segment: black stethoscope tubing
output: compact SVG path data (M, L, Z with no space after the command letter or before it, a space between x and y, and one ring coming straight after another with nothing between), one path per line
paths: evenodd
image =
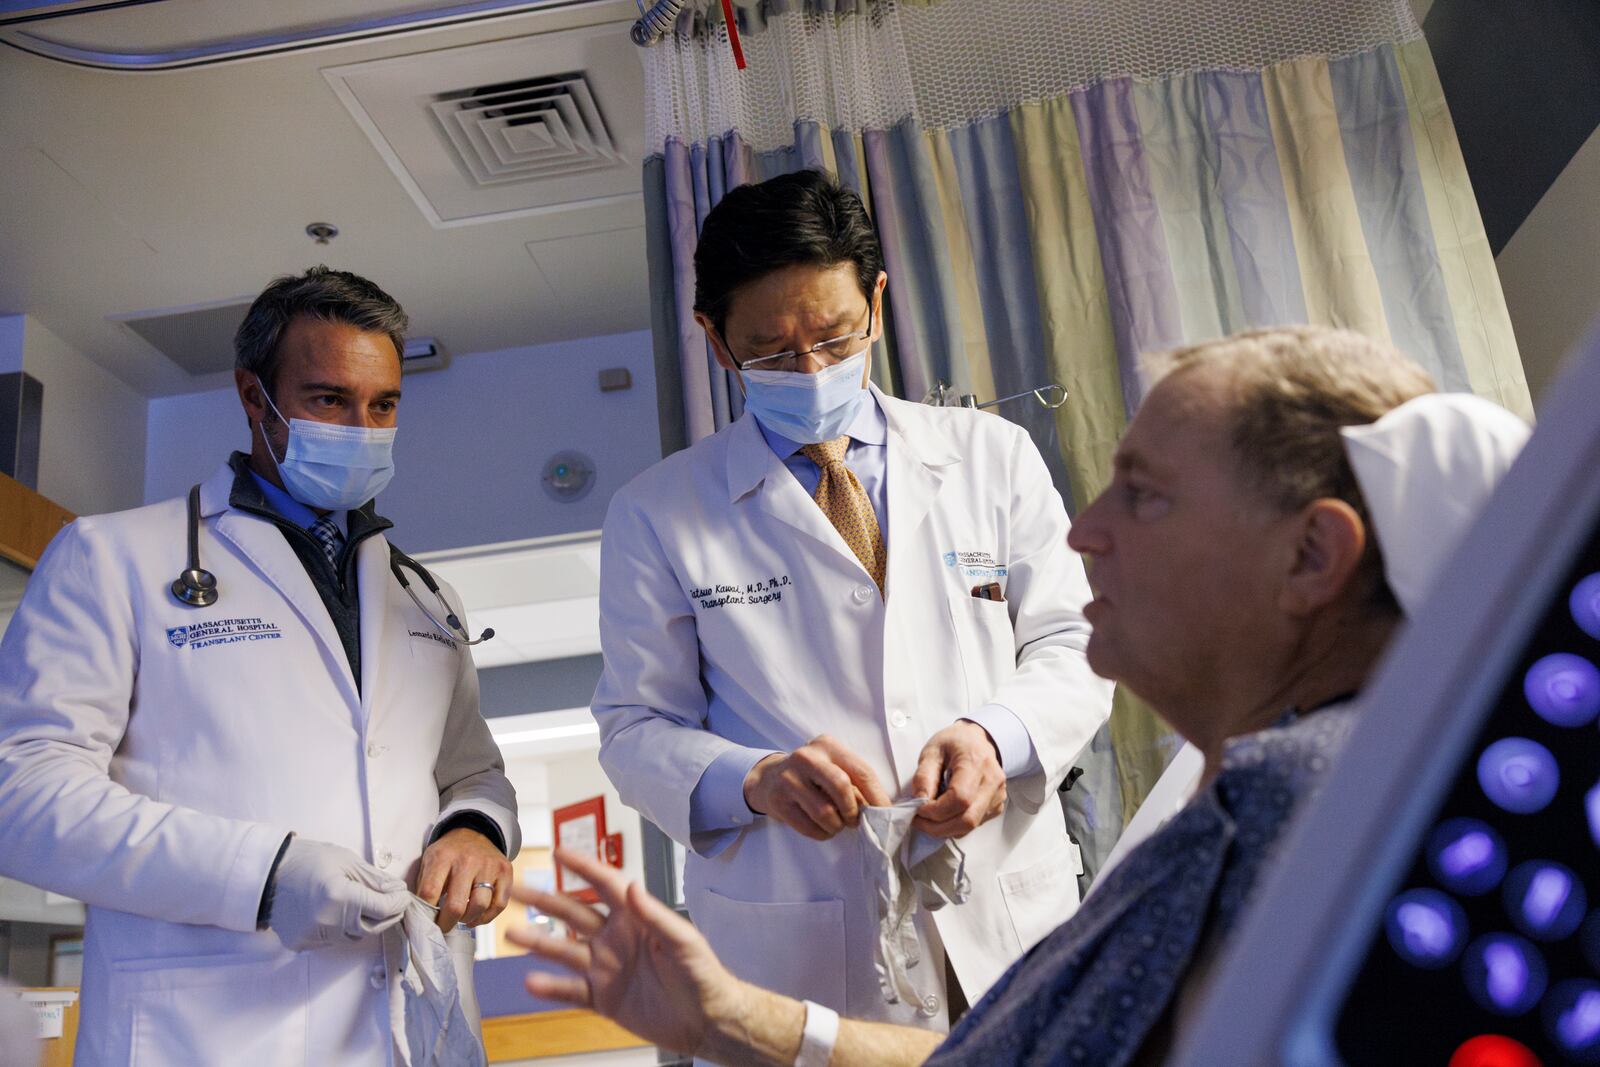
M393 545L390 545L391 558L390 567L395 578L417 607L441 633L448 637L459 638L463 643L470 646L479 644L492 638L495 634L494 628L484 628L476 639L470 637L469 632L452 610L435 580L427 569ZM411 569L445 609L445 622L441 622L421 601L402 572L402 567Z
M390 569L397 581L425 617L447 638L458 639L471 647L493 638L495 631L486 627L475 640L450 607L439 586L429 571L419 563L391 544ZM200 488L198 484L191 487L187 503L187 566L171 584L170 591L180 603L190 607L207 607L216 603L219 597L218 583L214 575L199 564ZM445 613L443 622L422 603L401 569L410 569L439 602Z

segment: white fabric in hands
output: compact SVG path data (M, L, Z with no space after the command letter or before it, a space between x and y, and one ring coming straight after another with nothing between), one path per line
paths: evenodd
M399 922L411 897L403 881L376 868L343 846L293 836L277 869L268 925L290 950L314 949L343 939L354 941L378 934Z
M925 1002L909 972L921 962L921 946L914 919L920 909L935 911L950 903L965 904L971 890L964 853L956 841L929 836L914 827L913 819L927 798L915 798L884 807L863 806L860 825L865 844L863 855L868 881L874 886L879 918L879 934L875 952L875 963L884 1000L892 1004L905 1000L919 1005Z
M397 1062L402 1067L484 1067L487 1061L474 1021L470 1020L463 999L471 991L463 987L448 940L435 923L435 909L409 893L401 921L384 934L385 957L402 976L389 984L390 1012Z

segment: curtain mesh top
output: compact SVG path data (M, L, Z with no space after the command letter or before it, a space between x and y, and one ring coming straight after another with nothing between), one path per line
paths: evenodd
M913 117L926 128L953 129L1031 102L1051 100L1110 78L1159 79L1202 71L1252 71L1304 56L1341 56L1422 36L1407 0L944 0L921 4L886 0L850 5L789 2L741 5L740 20L748 70L735 69L722 21L704 0L693 0L674 35L645 52L649 88L647 126L649 149L658 153L669 138L695 144L734 131L759 151L793 143L795 122L816 122L835 130L883 129Z

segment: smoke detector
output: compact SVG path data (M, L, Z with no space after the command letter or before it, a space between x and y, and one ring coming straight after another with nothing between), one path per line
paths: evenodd
M542 482L546 493L553 499L563 503L571 503L581 499L593 488L595 471L593 461L583 454L575 451L564 451L556 454L547 461L543 469Z

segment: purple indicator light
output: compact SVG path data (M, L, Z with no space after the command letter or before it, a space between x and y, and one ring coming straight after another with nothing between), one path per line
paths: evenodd
M1517 814L1532 814L1545 808L1554 797L1559 785L1559 772L1555 759L1544 746L1526 738L1508 737L1493 743L1481 754L1477 767L1478 779L1481 787L1490 800L1506 811Z
M1533 1007L1544 993L1548 971L1542 958L1530 943L1512 935L1492 934L1479 939L1468 950L1464 963L1464 975L1469 992L1485 1010L1508 1016L1521 1015Z
M1483 871L1492 863L1495 857L1495 846L1487 834L1480 832L1470 832L1460 837L1442 852L1440 859L1441 867L1457 879Z
M1557 1036L1568 1047L1593 1045L1600 1040L1600 990L1586 990L1578 995L1573 1005L1558 1017Z
M1403 893L1390 903L1386 921L1386 931L1392 947L1408 963L1424 969L1437 969L1448 965L1457 957L1465 940L1467 930L1466 917L1460 906L1446 894L1430 889L1415 889Z
M1454 892L1469 896L1476 896L1491 891L1499 884L1507 869L1506 849L1499 835L1486 823L1471 818L1454 818L1443 822L1429 837L1427 858L1431 872L1440 883Z
M1546 1029L1554 1040L1574 1062L1586 1064L1600 1063L1600 983L1584 979L1573 979L1558 984L1552 991L1543 1008Z
M1573 619L1580 628L1591 637L1600 640L1600 573L1594 573L1580 580L1573 589L1569 599L1569 606Z
M1600 713L1600 669L1583 657L1568 653L1555 653L1544 657L1534 663L1525 676L1524 692L1529 704L1540 717L1556 726L1577 727L1591 723Z
M1546 868L1538 872L1531 881L1523 901L1523 911L1526 918L1531 922L1541 926L1549 926L1559 915L1572 896L1573 884L1568 876L1558 871Z
M1571 935L1583 921L1587 906L1585 889L1573 871L1559 864L1546 861L1531 861L1518 866L1506 880L1505 895L1507 909L1521 932L1538 940L1559 941Z
M1486 971L1486 986L1490 999L1503 1010L1513 1010L1526 994L1530 976L1526 957L1514 947L1503 943L1497 943L1486 946L1483 957Z
M1585 794L1585 809L1592 840L1600 847L1600 783L1598 783Z

